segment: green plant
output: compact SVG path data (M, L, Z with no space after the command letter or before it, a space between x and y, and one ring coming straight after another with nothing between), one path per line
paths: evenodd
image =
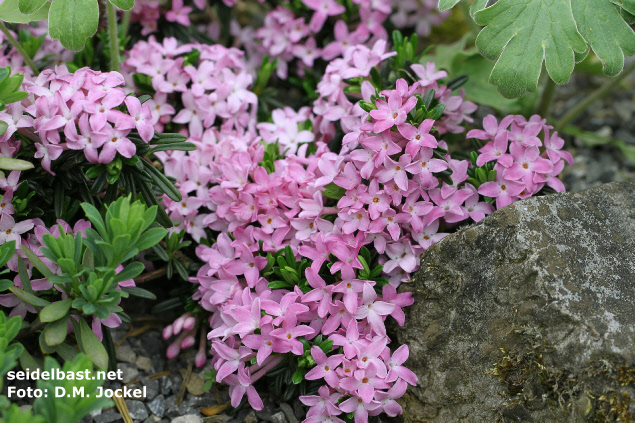
M549 77L560 85L568 81L576 63L584 59L591 49L600 60L605 74L611 76L619 75L624 65L624 56L635 54L635 34L628 24L635 22L635 3L631 0L626 1L592 0L559 0L548 2L537 0L501 0L487 8L488 0L476 0L468 12L477 24L485 27L480 32L476 40L476 46L482 55L496 62L489 79L506 98L520 97L524 92L536 90L544 61ZM448 10L461 0L439 0L439 9Z
M59 39L63 46L72 51L79 51L83 49L87 38L93 36L97 31L99 23L99 0L57 0L50 2L46 0L5 0L0 6L0 20L11 23L26 23L48 19L50 38ZM108 0L107 5L109 20L114 17L114 7L126 11L131 10L134 5L134 0Z
M42 275L64 292L64 299L52 303L42 297L35 296L28 288L28 277L21 272L24 289L12 286L8 289L22 300L36 307L43 307L39 311L39 320L46 325L40 337L40 346L45 353L59 352L60 348L68 350L67 346L62 346L67 336L69 320L73 326L80 349L88 355L95 365L101 368L108 367L108 353L87 322L85 318L107 319L115 312L126 318L122 308L118 306L121 298L131 295L154 298L152 294L142 288L119 286L121 282L135 278L144 271L144 265L139 262L127 263L141 251L151 248L165 237L167 230L162 227L151 227L155 220L158 206L148 207L139 201L131 203L128 195L108 205L103 219L96 207L86 203L81 206L94 227L86 229L85 233L65 234L62 229L58 238L46 233L43 237L44 246L41 250L44 256L60 267L62 274L56 275L29 249L23 246L22 251ZM121 266L121 272L116 271Z

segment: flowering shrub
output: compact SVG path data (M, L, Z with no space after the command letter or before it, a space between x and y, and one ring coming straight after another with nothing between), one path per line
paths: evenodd
M45 24L2 33L12 44L2 49L0 79L0 149L0 293L0 304L38 335L42 353L67 358L75 352L71 332L94 366L115 366L110 329L129 319L119 301L131 294L153 300L154 294L135 285L147 266L165 266L166 277L186 281L191 296L182 315L162 330L168 359L192 347L196 367L212 366L208 382L227 385L233 408L247 401L254 410L263 409L262 388L286 400L297 396L308 408L306 422L362 422L382 413L395 417L403 411L397 400L418 380L406 365L408 345L396 345L390 337L390 324L405 324L404 310L414 299L398 287L410 281L424 251L450 233L520 199L565 189L557 176L572 159L554 128L538 115L485 116L481 129L472 116L477 108L460 86L466 81L424 60L417 34L425 35L447 15L437 14L427 2L307 0L252 6L267 11L259 28L239 25L242 4L227 0L212 7L202 2L117 1L108 4L131 10L122 20L142 29L130 45L125 31L103 33L81 52L72 56L46 34ZM396 31L388 41L388 25L411 29L409 38ZM234 47L204 40L233 36ZM216 15L196 27L202 13ZM71 42L84 44L87 29ZM60 54L61 63L51 63L49 54ZM4 346L11 358L20 347L10 347ZM80 358L73 366L89 365Z

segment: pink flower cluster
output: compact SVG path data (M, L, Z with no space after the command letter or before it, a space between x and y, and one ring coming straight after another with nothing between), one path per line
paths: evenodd
M375 103L377 109L362 113L358 130L345 135L343 152L334 166L338 170L333 176L332 181L347 191L338 203L338 217L334 223L346 234L356 234L373 243L374 249L381 254L380 262L394 287L410 279L410 274L418 268L419 256L431 245L448 234L439 232L440 224L453 224L471 218L477 222L493 211L493 207L481 200L474 186L462 183L467 180L468 161L453 160L448 154L442 159L433 156L434 148L441 147L447 150L447 145L431 134L437 123L430 118L415 126L407 122L409 114L418 102L414 95L426 93L418 82L410 86L401 78L396 84L396 89L383 91ZM452 185L440 184L435 174L452 169Z
M132 157L136 151L134 143L127 138L131 131L136 128L141 138L147 142L153 137L154 133L152 116L147 105L142 105L136 97L127 95L120 86L124 83L122 75L115 72L103 73L84 68L70 74L65 66L57 66L55 70L45 69L33 80L25 80L23 86L30 95L21 103L11 104L1 116L8 125L6 133L0 137L0 154L10 157L17 154L20 144L13 136L16 131L33 140L36 149L35 158L40 158L44 169L52 173L51 162L59 158L64 150L82 150L89 162L106 164L112 162L118 153L127 158Z
M132 75L136 73L150 76L152 87L156 92L153 99L147 102L151 112L158 120L157 131L162 130L162 125L168 122L187 124L187 133L191 142L200 142L206 137L214 138L215 127L220 126L223 131L237 130L241 132L254 126L257 98L248 88L252 83L253 78L246 70L242 51L232 48L226 48L220 45L187 44L179 46L175 38L166 38L160 44L152 36L148 41L138 42L129 52L122 68L133 86ZM199 52L198 65L185 64L183 55L195 50ZM184 107L173 117L175 110L171 105L180 100Z
M569 152L563 151L564 141L556 132L550 133L553 128L537 115L532 116L528 121L522 116L507 116L498 124L494 116L489 115L483 120L484 130L471 130L466 137L489 141L481 149L476 163L478 167L488 162L495 162L494 168L497 172L497 181L485 182L477 189L481 195L496 198L496 208L502 208L520 199L530 197L536 194L546 185L558 192L565 192L564 184L556 177L563 171L566 162L573 165L573 157ZM544 144L538 137L539 133L544 133ZM544 145L544 152L539 151Z
M190 20L189 16L194 9L185 5L183 0L171 0L169 9L164 6L167 3L156 0L136 0L131 15L131 22L137 22L142 26L141 35L148 35L158 32L158 22L162 15L169 22L174 22L184 26L190 26ZM194 6L200 10L204 10L206 4L205 0L193 0Z
M349 86L348 79L361 77L369 78L371 69L377 67L383 62L396 54L395 52L386 52L386 41L380 40L370 49L363 45L351 46L344 51L343 57L331 61L327 67L324 75L316 88L321 97L314 102L313 111L317 118L316 123L318 132L327 139L331 139L336 132L336 122L347 135L344 142L359 135L362 122L361 117L366 115L359 105L350 101L346 91ZM439 85L437 81L447 77L446 71L437 71L434 63L430 62L425 65L413 64L411 68L419 82L410 95L421 94L434 88L437 101L445 106L442 117L434 125L439 134L464 132L462 123L474 121L468 116L478 108L474 103L465 100L463 89L456 95L444 85ZM361 98L367 102L377 92L369 80L361 83Z

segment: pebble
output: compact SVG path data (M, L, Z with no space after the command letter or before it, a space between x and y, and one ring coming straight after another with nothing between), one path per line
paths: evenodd
M152 361L150 358L141 356L136 359L135 363L138 368L147 372L151 371L152 365Z
M175 403L176 399L175 395L166 398L166 405L167 409L165 415L170 418L175 418L175 417L198 413L198 410L195 409L188 404L184 402L177 406Z
M286 418L284 412L280 411L270 416L267 420L273 423L288 423Z
M145 386L146 390L146 401L150 401L154 399L159 393L159 381L157 380L147 378L143 378L140 385Z
M172 423L203 423L203 419L199 416L192 414L188 415L186 415L174 418L171 422Z
M299 423L298 420L294 414L294 412L290 405L281 402L280 407L286 418L289 423Z
M173 382L171 378L166 376L160 379L160 386L161 394L167 396L171 394L172 394L173 386L174 386Z
M152 357L156 355L162 355L162 341L161 334L156 331L148 331L142 335L142 345L143 349L148 355Z
M93 417L94 423L109 423L114 422L117 420L121 419L121 415L118 413L105 413Z
M166 403L165 399L163 395L160 395L155 398L147 405L150 412L160 418L164 416L166 409Z
M129 412L130 417L136 420L145 420L148 416L148 412L143 402L136 400L126 400L126 404Z
M247 415L243 418L244 423L256 423L258 419L254 410L250 410Z
M139 372L135 367L120 363L116 367L122 371L122 382L125 384L129 383L138 378Z
M131 363L135 363L137 356L129 344L124 343L116 349L116 357L118 361L122 362Z

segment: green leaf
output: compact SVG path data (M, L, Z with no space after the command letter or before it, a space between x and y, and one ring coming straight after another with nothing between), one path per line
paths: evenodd
M41 274L47 278L54 276L54 275L50 270L41 260L35 253L25 246L21 246L22 251L31 262L37 269Z
M86 216L91 222L99 234L103 237L107 235L107 231L106 230L104 221L99 212L95 207L88 203L82 203L81 207L82 207L84 211ZM103 240L107 241L110 239L106 238Z
M119 9L124 10L131 10L134 5L135 1L133 0L110 0L111 4Z
M108 366L108 355L105 348L83 318L79 317L79 323L80 347L83 352L87 354L92 362L98 367L105 370Z
M19 288L15 287L8 288L13 293L19 298L23 301L35 306L43 307L47 306L51 303L46 300L29 293Z
M28 369L32 371L41 367L39 365L27 350L28 349L24 349L20 355L19 360L20 360L20 364L23 370L27 370Z
M0 169L12 171L14 170L21 171L35 168L33 164L27 161L18 159L4 157L0 157Z
M26 15L32 14L42 8L47 2L47 0L18 0L18 4L20 12Z
M587 50L586 42L577 29L573 14L570 0L554 0L550 2L539 0L501 0L492 6L478 12L474 16L477 24L487 26L478 34L476 45L482 55L492 60L498 59L490 77L490 82L496 86L503 96L510 98L518 97L526 91L535 91L544 59L549 76L557 83L563 84L568 81L575 64L575 52L582 53ZM607 0L588 0L598 2Z
M65 343L59 343L61 344L57 345L55 350L64 360L69 361L73 360L79 353L76 349Z
M2 267L12 258L15 253L15 247L16 241L10 241L1 245L0 246L0 267Z
M49 14L49 35L54 39L60 39L61 44L68 49L72 51L79 51L83 49L86 42L86 38L90 37L97 32L99 20L99 5L97 0L56 0L51 3Z
M65 317L48 324L44 330L44 339L48 346L53 346L61 344L66 338L67 333L68 329L68 317Z
M24 14L20 12L18 0L5 0L0 6L0 20L11 23L26 23L48 19L48 14L51 3L47 1L37 12L30 14Z
M142 288L134 287L121 287L122 291L129 293L131 295L145 299L156 300L156 296L151 292Z
M70 298L66 298L66 299L53 303L43 308L40 312L39 317L42 322L52 322L62 318L62 317L66 315L71 306L73 300Z
M571 0L573 14L578 25L578 30L591 47L602 63L603 72L607 75L614 76L622 71L624 64L624 55L632 56L635 52L635 34L620 14L618 8L608 1L592 0Z
M3 135L6 131L8 128L8 124L6 122L2 121L0 121L0 135Z
M152 247L160 242L164 238L167 233L167 230L163 228L152 228L145 232L140 238L137 242L134 247L140 251L142 251Z

